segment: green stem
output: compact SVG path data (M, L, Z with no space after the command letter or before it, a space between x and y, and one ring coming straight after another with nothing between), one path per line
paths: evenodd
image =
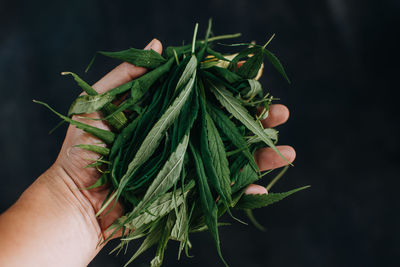
M288 169L289 167L289 165L286 165L278 174L267 186L266 189L268 192L272 187L283 175Z
M218 40L228 39L240 37L241 35L241 33L234 33L236 34L231 34L216 36L209 38L208 37L208 42L212 42Z

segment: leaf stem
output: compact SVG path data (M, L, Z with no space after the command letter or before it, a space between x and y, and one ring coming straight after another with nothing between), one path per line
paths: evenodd
M198 28L198 22L197 24L196 22L193 36L192 47L192 54L194 54L195 50L195 44Z
M289 167L289 165L286 165L278 174L267 186L266 189L268 192L272 187L283 175L288 169Z
M240 37L243 34L239 33L234 33L236 34L231 34L216 36L212 37L208 39L208 42L212 42L218 40L228 39Z
M275 36L275 32L266 43L263 47L265 49L268 44L272 41Z

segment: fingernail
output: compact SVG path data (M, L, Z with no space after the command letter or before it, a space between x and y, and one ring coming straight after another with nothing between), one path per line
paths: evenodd
M143 49L146 50L150 50L153 45L155 39L154 39Z

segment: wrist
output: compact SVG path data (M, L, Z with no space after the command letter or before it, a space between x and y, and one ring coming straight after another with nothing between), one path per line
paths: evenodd
M85 238L82 242L84 242L84 247L91 248L93 251L93 258L100 248L98 248L99 241L103 238L101 229L96 216L96 212L92 204L83 192L81 188L63 167L55 163L39 179L43 179L43 184L50 192L49 199L54 201L55 209L57 209L60 217L64 217L66 222L69 222L70 226L74 232Z
M21 196L15 204L0 217L2 241L0 245L1 252L0 265L6 263L10 266L21 266L25 265L36 266L86 266L97 253L99 249L97 246L101 236L100 228L96 220L95 213L89 201L80 193L78 188L63 170L56 165L54 165L37 179Z

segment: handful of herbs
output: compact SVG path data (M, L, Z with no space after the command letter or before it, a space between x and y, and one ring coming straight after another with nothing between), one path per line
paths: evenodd
M44 103L35 101L46 106L67 122L101 139L108 147L84 144L78 146L84 149L98 153L101 157L88 167L98 168L103 174L96 183L87 190L109 183L110 191L97 215L101 214L115 200L120 200L124 205L126 214L114 222L110 228L116 232L122 228L121 242L113 251L122 250L132 240L144 238L142 244L126 265L130 263L151 246L157 244L157 252L150 266L161 266L167 242L171 239L180 242L178 259L184 248L187 255L190 247L189 234L206 230L211 233L221 260L227 265L221 254L218 227L225 224L217 221L226 212L233 217L231 209L242 209L248 212L250 220L254 220L250 210L272 204L306 187L299 188L283 193L271 193L263 195L243 195L245 188L262 177L253 156L255 150L266 145L280 154L275 145L278 139L278 132L271 128L263 129L260 120L266 118L273 97L268 94L264 95L261 84L257 80L262 72L264 56L289 83L288 78L280 62L266 47L253 44L237 44L231 46L246 47L237 54L225 56L213 49L213 43L218 40L233 38L240 34L216 36L211 37L211 20L203 40L196 40L198 25L196 24L192 43L188 45L169 47L161 55L152 50L130 49L118 52L98 52L103 55L129 62L137 66L146 68L150 71L139 78L104 93L99 94L77 75L69 72L80 87L88 94L77 97L70 107L68 116L61 115ZM113 130L107 131L72 120L69 116L90 113L100 111L104 114L104 118ZM271 187L287 168L286 166L272 181L267 189ZM257 115L258 106L263 106L261 114ZM122 98L117 106L114 101Z

